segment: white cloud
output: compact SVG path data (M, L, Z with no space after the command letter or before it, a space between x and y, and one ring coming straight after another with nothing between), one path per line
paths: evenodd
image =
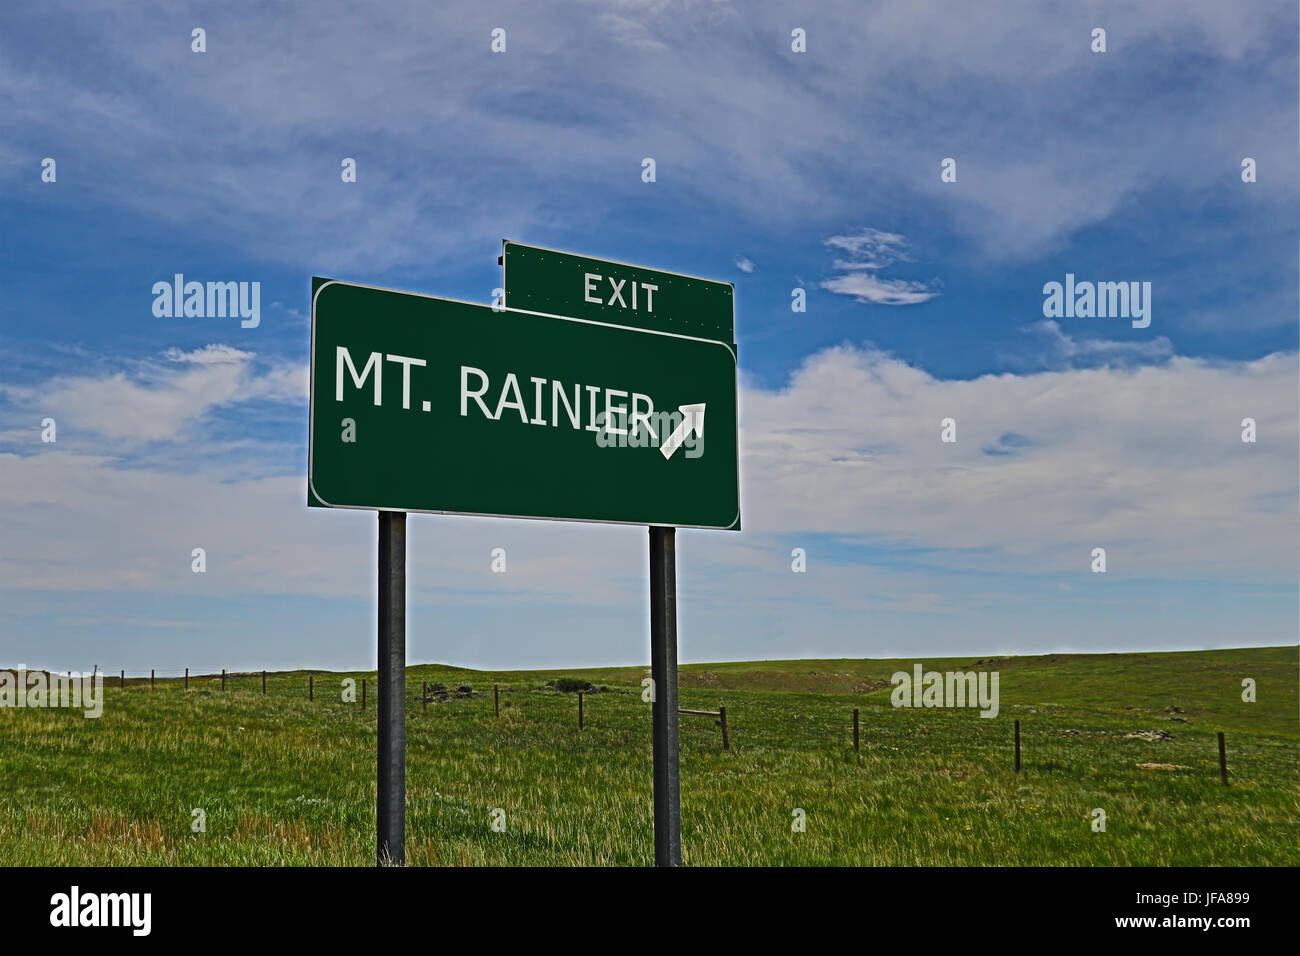
M935 560L949 566L1006 570L1026 574L1078 570L1094 546L1106 546L1124 576L1237 575L1287 579L1296 573L1296 354L1275 354L1247 363L1209 362L1177 357L1155 367L1070 369L1025 375L987 375L971 380L939 380L887 354L844 346L810 357L782 391L745 391L743 491L747 529L763 532L815 531L937 551ZM1256 418L1261 438L1257 445L1240 442L1242 418ZM957 420L958 443L940 442L940 421L948 416Z
M284 364L275 366L260 375L250 377L245 390L242 394L241 399L263 398L292 403L306 403L309 399L309 365L304 363L294 365Z
M1174 347L1169 338L1163 335L1129 341L1099 338L1079 339L1066 333L1056 320L1043 320L1023 327L1022 331L1032 335L1045 342L1050 352L1050 357L1071 361L1138 361L1147 362L1169 358L1174 354Z
M867 227L853 234L831 236L823 242L828 247L846 253L848 258L835 258L832 267L844 274L820 282L821 288L839 294L851 296L860 303L896 306L920 304L940 294L924 282L880 277L875 271L901 261L910 261L905 251L906 241L904 236Z
M849 255L849 260L835 260L834 268L841 270L879 269L898 261L909 261L910 257L905 252L906 240L902 235L886 232L865 226L859 233L831 236L824 241L825 246L845 252Z
M240 350L230 346L218 344L211 344L188 352L174 347L167 350L163 355L166 360L174 363L201 366L240 365L252 357L252 353Z
M631 47L658 51L667 49L667 45L655 36L651 27L641 21L611 12L605 12L600 15L600 21L618 43Z
M909 305L922 303L936 297L938 293L930 290L924 283L894 279L884 279L869 273L861 272L837 276L819 283L822 288L835 293L851 296L860 303L886 305Z
M224 345L211 345L187 352L171 348L159 361L141 362L130 377L124 370L97 377L62 376L41 387L21 386L0 387L0 391L17 404L56 419L60 426L84 430L117 441L140 442L171 441L214 409L254 399L306 401L306 368L277 366L263 373L252 369L254 354Z
M1222 622L1206 609L1152 608L1131 582L1161 587L1233 588L1285 594L1283 619L1293 627L1296 566L1296 354L1242 363L1209 363L1175 357L1157 367L1077 369L943 381L884 353L844 346L812 355L781 390L742 388L742 534L682 531L678 545L683 660L1176 647L1276 642L1275 619L1251 609ZM84 452L76 440L43 446L32 429L22 455L0 453L0 577L15 607L0 637L30 643L33 625L52 636L38 646L73 667L72 652L56 613L100 614L98 594L148 621L157 595L183 609L187 597L203 598L208 633L239 627L247 608L281 608L273 595L311 596L316 620L307 653L330 642L325 660L344 667L364 663L367 644L356 640L357 620L326 620L318 609L374 599L374 514L306 508L301 448L283 450L274 461L206 440L201 416L173 441L130 459ZM412 613L472 622L426 645L434 657L483 666L637 660L642 652L646 537L643 529L558 522L416 516L409 528L408 587ZM282 662L300 663L304 638L269 624L242 644L245 659L269 640ZM809 573L789 573L791 542L809 547ZM184 369L242 368L211 351ZM1090 552L1107 547L1109 574L1089 573ZM1240 419L1257 419L1259 443L1240 443ZM940 443L940 420L956 418L959 442ZM189 570L193 547L207 550L207 574ZM489 572L495 547L507 550L508 573ZM246 405L251 416L267 410L262 398ZM118 390L140 385L124 372ZM1096 615L1119 611L1099 630Z
M230 28L204 58L153 25L151 9L52 2L42 8L51 19L74 17L86 32L140 42L99 45L95 63L39 57L17 30L0 35L0 98L6 117L0 156L75 152L102 172L98 197L279 261L329 268L433 263L563 216L576 232L608 215L600 196L621 197L630 163L650 142L676 187L774 230L792 221L829 222L867 200L873 215L921 198L939 202L949 227L993 260L1036 258L1074 231L1108 218L1131 197L1168 179L1168 156L1177 156L1180 190L1215 189L1246 142L1263 169L1294 169L1294 142L1277 134L1295 119L1288 98L1260 95L1259 74L1288 63L1275 40L1295 18L1285 5L1248 4L1249 13L1226 12L1217 0L1141 4L1128 11L1104 58L1089 53L1086 28L1064 27L1056 5L990 0L978 16L958 15L937 0L825 3L808 13L809 54L788 54L789 14L778 2L746 4L742 14L724 4L625 3L564 13L517 0L502 5L499 19L510 26L510 52L496 57L458 4L373 9L324 0L299 17L265 18L263 4L233 1L224 7ZM1141 67L1163 56L1195 61L1206 82L1153 89ZM190 151L174 135L198 114L222 151ZM337 160L354 149L348 143L367 143L355 187L340 193ZM1103 68L1109 85L1104 109L1062 110L1093 91ZM938 161L948 151L960 161L958 183L939 183ZM355 60L375 65L338 84L335 64ZM396 157L426 154L439 175ZM1294 201L1294 177L1278 176L1277 188ZM429 131L439 131L444 150L428 155ZM1187 114L1216 117L1209 127L1185 123ZM110 92L99 81L107 73L123 78Z
M745 256L738 256L735 261L736 267L746 274L752 274L756 267L754 262Z
M374 515L368 512L307 509L305 479L294 475L229 480L235 465L195 473L171 471L47 446L50 450L27 456L0 454L0 532L8 544L0 558L0 580L15 590L67 590L156 591L172 594L303 594L324 597L365 597L373 589ZM560 594L593 605L605 603L627 582L637 582L641 551L627 542L645 537L635 529L573 524L437 518L437 544L416 546L418 532L413 532L410 561L413 598L490 603L504 596ZM504 576L488 573L492 548L505 547L509 571ZM190 553L195 546L206 549L207 574L192 573Z
M927 563L939 568L1001 571L1027 576L1083 573L1092 547L1107 546L1114 578L1200 576L1295 581L1296 355L1274 355L1249 363L1211 363L1176 357L1157 367L1076 369L960 380L939 380L886 354L843 346L810 357L782 390L743 389L742 535L692 535L697 575L715 602L775 606L814 595L829 608L942 607L943 600L898 597L949 593L929 575L877 567L870 572L851 561L832 571L823 561L812 585L765 574L789 562L774 536L821 535L928 552ZM0 455L0 579L15 588L367 594L371 585L373 516L306 509L299 460L249 477L240 461L219 456L200 472L173 470L161 455L131 461L43 446L32 438L30 455ZM494 600L500 593L557 595L580 605L625 600L642 593L643 531L565 523L440 518L437 546L415 559L429 570L424 597L460 592L459 600ZM124 414L150 414L170 400L179 407L163 416L172 426L200 414L210 388L174 388L155 395L123 374L66 393L106 400ZM242 369L245 360L215 361L216 351L190 355L194 369ZM507 547L511 571L502 577L484 573L491 547ZM196 545L209 549L209 575L191 575L187 555ZM1240 420L1257 419L1259 443L1240 442ZM957 419L958 443L940 443L940 420Z

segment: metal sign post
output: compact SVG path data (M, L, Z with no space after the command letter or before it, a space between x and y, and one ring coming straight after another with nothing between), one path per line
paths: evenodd
M653 746L655 862L657 866L681 866L678 712L676 590L675 577L675 528L650 527L649 532L651 640L651 654L653 689L652 719Z
M503 307L680 337L684 341L716 341L734 353L734 287L727 283L505 240L500 261L503 268ZM675 521L663 521L649 529L651 627L653 771L655 861L658 866L681 866L675 550ZM739 507L736 499L737 521L728 527L739 529ZM723 428L733 428L730 419Z
M377 865L405 865L405 612L406 516L405 512L379 511L378 578L378 709L377 788Z

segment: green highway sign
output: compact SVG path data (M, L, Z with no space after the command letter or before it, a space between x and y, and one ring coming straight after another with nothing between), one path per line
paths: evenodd
M659 693L651 703L656 865L680 865L675 528L739 529L737 370L732 285L506 241L502 258L505 291L499 308L321 278L312 280L308 489L309 506L378 510L378 622L379 696L376 859L380 865L405 861L405 691L406 511L649 525L651 668Z
M517 243L505 240L502 252L504 301L506 308L577 318L718 341L734 347L734 289L731 284Z
M588 521L739 530L737 367L730 331L730 285L682 279L684 291L696 283L716 289L689 321L722 322L717 289L726 289L726 336L682 331L687 311L670 312L675 285L636 293L647 320L641 325L621 323L590 309L555 315L486 306L315 277L312 300L308 503L314 506ZM631 301L625 281L664 275L627 267L621 298Z

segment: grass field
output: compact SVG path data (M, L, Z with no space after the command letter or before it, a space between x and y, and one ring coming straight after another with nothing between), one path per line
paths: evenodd
M972 668L1000 672L1001 713L983 720L973 711L891 708L889 676L914 660L829 660L692 665L681 668L681 707L728 710L732 749L724 753L714 720L682 717L682 854L686 865L1295 865L1300 863L1300 775L1296 647L1201 652L1002 658ZM79 711L0 708L0 865L369 865L373 859L375 784L374 675L314 672L315 702L307 701L308 672L270 674L264 698L259 674L232 678L223 694L219 677L163 681L110 679L103 718L88 721ZM640 699L645 668L497 673L418 665L408 669L407 855L412 865L646 865L652 863L650 706ZM545 689L558 676L579 677L610 690L585 697L586 729L578 731L576 696ZM423 681L472 686L482 697L421 705L416 699ZM369 709L340 701L341 680L369 677ZM1219 782L1216 731L1226 732L1231 787ZM923 661L927 670L969 670L978 658ZM1012 723L1022 723L1023 771L1013 771ZM851 747L851 712L861 709L861 753ZM1154 742L1125 736L1143 730L1166 730L1173 738ZM1241 680L1257 681L1258 702L1242 703ZM206 832L191 832L193 808L206 812ZM493 717L492 684L502 685L501 716ZM806 812L806 832L791 832L796 807ZM1093 808L1106 812L1106 832L1093 832ZM492 830L493 809L505 811L505 830Z

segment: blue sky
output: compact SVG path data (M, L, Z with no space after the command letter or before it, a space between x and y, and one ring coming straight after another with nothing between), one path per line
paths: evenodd
M1292 643L1297 638L1298 8L1280 3L985 3L974 13L943 2L777 4L624 0L544 10L533 4L390 4L142 3L123 9L55 2L0 12L0 226L6 238L0 272L0 660L64 668L370 666L374 652L374 516L304 509L309 277L313 273L487 303L499 281L502 237L736 282L745 532L679 535L683 660L1146 649ZM505 667L645 662L648 653L643 530L416 516L411 526L410 659ZM261 321L155 318L151 286L179 272L193 279L261 282ZM1152 324L1141 330L1123 318L1045 319L1042 287L1070 273L1082 280L1151 282ZM491 548L507 547L509 572L489 572ZM957 419L957 444L939 443L939 421ZM191 548L208 550L208 573L190 573ZM1088 570L1095 546L1108 548L1107 574ZM357 159L357 183L339 181L342 158ZM1258 442L1241 443L1241 419L1257 419ZM806 575L789 569L794 547L809 553ZM40 441L44 417L58 421L58 442ZM790 50L793 28L807 30L807 53ZM792 289L806 289L807 312L790 311ZM1091 52L1093 28L1106 29L1107 52ZM506 29L506 53L488 48L495 27ZM206 29L206 53L191 52L193 28ZM956 182L940 181L943 158L956 159ZM57 181L41 181L43 158L56 159ZM640 180L645 156L656 159L656 182ZM1242 182L1243 158L1256 160L1257 182Z

